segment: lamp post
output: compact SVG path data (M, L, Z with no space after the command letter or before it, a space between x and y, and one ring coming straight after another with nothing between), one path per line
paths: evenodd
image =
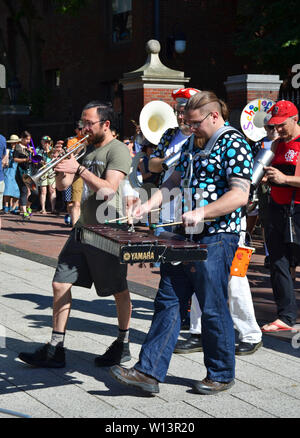
M183 32L179 31L178 31L167 37L167 57L170 58L176 58L176 55L180 55L184 54L186 50L187 40L186 36Z
M176 33L174 39L175 40L174 45L174 49L177 54L182 54L185 52L186 48L186 37L184 33L180 32Z

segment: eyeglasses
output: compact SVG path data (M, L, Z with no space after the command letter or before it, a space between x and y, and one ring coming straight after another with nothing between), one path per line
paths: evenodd
M183 116L184 115L184 111L176 110L174 110L175 115L178 116Z
M99 120L94 122L90 121L88 121L80 120L80 125L79 125L81 129L85 127L91 128L91 127L97 123L104 123L107 121L105 120Z
M129 145L130 143L130 141L125 141L124 144Z
M203 121L211 114L211 112L207 114L201 121L193 122L189 124L185 122L185 125L191 129L198 129Z

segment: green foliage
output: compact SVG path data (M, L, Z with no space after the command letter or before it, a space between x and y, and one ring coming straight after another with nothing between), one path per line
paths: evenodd
M236 47L236 54L245 58L249 68L253 73L270 73L286 75L293 65L300 62L300 5L298 0L263 0L243 0L239 2L239 7L237 19L237 31L235 32L233 40Z
M80 10L81 9L86 6L87 2L87 0L53 0L57 11L61 13L62 14L67 14L76 15Z

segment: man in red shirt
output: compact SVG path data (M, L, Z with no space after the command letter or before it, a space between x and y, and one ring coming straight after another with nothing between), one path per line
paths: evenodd
M275 155L271 166L266 167L265 181L271 184L271 189L268 220L266 231L266 240L270 255L270 262L271 280L275 302L277 307L277 319L271 323L262 326L262 332L273 332L285 330L291 330L297 319L297 307L292 276L290 268L299 264L300 260L300 168L296 166L299 161L300 143L300 131L298 109L292 102L283 100L276 103L272 110L272 117L267 124L277 131L279 138L271 145Z

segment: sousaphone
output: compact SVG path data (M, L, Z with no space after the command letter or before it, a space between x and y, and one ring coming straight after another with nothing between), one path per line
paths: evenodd
M161 139L162 135L167 129L176 127L178 126L177 119L171 106L165 102L161 101L152 101L144 106L140 114L139 122L141 130L146 139L152 144L157 145Z
M246 105L242 111L240 118L240 122L241 128L246 137L255 142L260 140L266 136L266 132L264 128L264 120L266 116L271 113L272 109L275 104L275 102L267 98L259 98L251 101Z
M151 101L142 108L139 119L140 128L145 138L152 144L157 145L159 142L163 134L167 129L176 127L178 126L177 119L171 106L165 102L161 101ZM143 157L147 154L140 152L132 159L132 164L129 176L130 185L134 188L138 188L143 186L143 183L141 179L138 175L138 166Z

